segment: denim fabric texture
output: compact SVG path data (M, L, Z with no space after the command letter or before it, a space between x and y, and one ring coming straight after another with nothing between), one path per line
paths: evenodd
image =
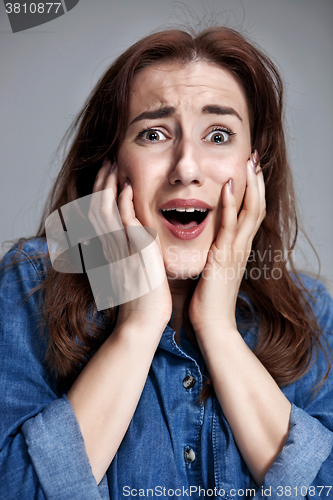
M213 396L202 405L198 400L207 373L202 356L194 347L182 327L178 346L169 322L163 334L151 366L147 380L135 413L119 449L101 483L97 485L93 476L78 423L66 395L59 392L54 378L48 374L44 362L48 331L41 328L40 292L29 293L44 280L46 260L33 258L48 250L44 239L33 239L23 245L19 261L11 265L17 248L13 247L2 260L0 271L0 499L9 500L101 500L128 498L211 498L226 499L265 498L273 499L286 498L333 499L333 369L317 395L313 399L311 391L326 368L324 355L320 352L309 371L298 381L281 389L292 404L289 435L282 451L269 470L260 489L256 486L237 448L230 428L217 399ZM304 284L315 299L310 301L317 320L333 349L333 301L323 284L306 275L301 275ZM250 326L245 328L238 308L236 317L240 332L248 346L253 349L257 339L258 320L255 316ZM244 293L242 298L251 305Z

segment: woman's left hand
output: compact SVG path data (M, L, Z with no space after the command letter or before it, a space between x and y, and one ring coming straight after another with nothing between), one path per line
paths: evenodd
M254 168L248 160L246 189L241 212L237 219L237 209L232 190L228 182L222 189L222 208L221 225L216 238L210 249L206 264L195 290L189 308L189 316L216 395L224 415L229 425L238 448L256 484L261 485L267 472L281 451L286 441L289 429L291 405L273 378L247 345L237 328L235 316L236 301L241 282L251 250L253 239L265 216L265 189L263 175L259 165L254 172Z
M201 333L206 336L210 326L219 325L223 328L236 328L235 312L237 296L248 258L250 254L253 240L265 216L265 188L263 174L253 155L247 163L247 180L242 209L238 217L235 198L233 192L233 182L231 178L222 188L222 208L221 225L216 238L209 251L207 260L189 306L189 317L199 342Z

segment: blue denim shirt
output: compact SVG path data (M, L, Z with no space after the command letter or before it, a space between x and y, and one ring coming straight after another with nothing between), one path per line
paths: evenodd
M101 483L97 485L93 476L77 420L66 395L59 392L53 377L49 375L44 365L47 331L42 332L39 308L39 292L29 295L31 289L41 283L45 274L45 261L28 258L47 250L45 240L35 239L25 243L21 253L26 260L5 268L12 260L16 252L15 247L4 256L0 276L0 499L17 500L99 500L143 497L164 498L200 498L205 497L225 499L264 498L270 499L307 497L312 499L333 498L333 426L333 370L315 398L311 399L310 392L325 366L324 356L321 352L309 372L298 381L283 388L283 392L292 404L289 435L283 449L269 470L260 489L256 486L237 448L230 428L217 399L213 397L208 399L205 405L198 402L198 396L202 388L205 367L202 356L195 349L181 328L179 347L174 340L175 333L169 325L165 329L151 366L143 392L129 427L118 451ZM329 343L333 348L333 301L323 285L303 274L303 282L316 298L312 306L320 326L325 331ZM250 329L240 330L245 342L252 350L256 342L257 324L255 319ZM242 319L237 310L237 323Z

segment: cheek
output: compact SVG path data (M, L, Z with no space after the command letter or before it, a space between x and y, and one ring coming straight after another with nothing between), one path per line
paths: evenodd
M127 176L130 180L134 189L142 194L148 191L149 187L155 183L155 179L158 174L158 170L155 164L149 155L145 152L143 148L132 148L129 146L121 148L117 156L119 180L120 186L125 180Z
M135 158L133 158L133 155L130 155L126 148L123 148L118 151L117 158L118 172L119 184L122 186L127 176L131 181L133 183L135 179L135 174L134 165L137 163Z
M154 191L153 187L155 184L151 174L152 171L144 160L143 160L141 155L135 154L127 149L120 150L117 156L119 186L122 187L127 177L130 179L133 191L133 202L135 215L142 224L147 226L151 225L148 208Z
M234 193L236 201L237 209L239 210L245 193L246 185L247 168L246 165L248 157L249 156L243 157L237 161L232 161L232 160L224 162L222 166L220 165L215 171L214 179L215 183L219 186L219 191L224 186L227 181L231 178L233 179Z

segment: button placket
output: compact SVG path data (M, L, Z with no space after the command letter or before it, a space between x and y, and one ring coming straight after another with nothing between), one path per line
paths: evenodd
M194 386L196 386L197 380L198 378L198 383L194 390L192 396L195 396L200 388L201 382L200 371L195 361L194 362L196 366L195 371L198 371L197 378L193 375L193 367L188 367L186 370L186 374L182 381L182 384L187 393L192 393ZM189 443L184 448L183 454L185 463L187 469L193 469L191 468L197 469L194 463L196 460L196 454L194 450ZM200 427L202 423L202 408L200 411L200 424L198 430L200 433ZM192 435L189 442L192 443ZM196 401L196 405L198 404Z

